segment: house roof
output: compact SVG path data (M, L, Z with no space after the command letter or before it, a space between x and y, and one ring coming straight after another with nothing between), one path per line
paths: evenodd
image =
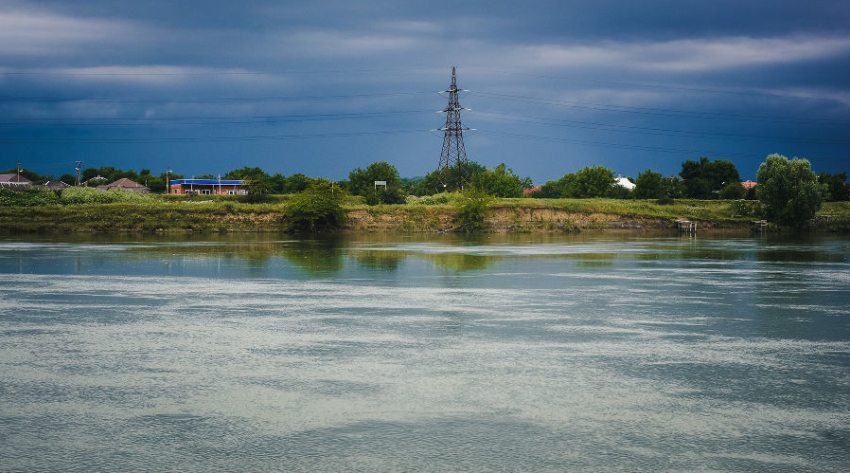
M744 188L749 189L754 188L757 184L757 183L750 180L748 180L741 183Z
M0 182L7 183L28 183L30 182L25 176L20 176L16 173L11 173L9 174L0 174Z
M625 177L617 177L615 180L615 184L627 189L632 190L637 186L627 178Z
M113 182L106 187L111 188L116 187L127 188L143 188L146 187L133 181L127 178L122 178Z
M68 184L62 181L58 181L54 180L55 181L49 181L44 184L44 187L52 189L60 189L68 188L72 187Z
M523 196L527 196L531 194L533 192L538 191L542 189L541 186L534 186L534 187L523 189Z

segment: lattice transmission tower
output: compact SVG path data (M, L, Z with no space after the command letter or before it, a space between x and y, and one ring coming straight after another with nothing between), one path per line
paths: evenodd
M458 89L456 79L456 67L452 67L451 85L448 90L439 93L449 93L448 105L442 112L446 113L446 119L445 126L437 131L444 131L444 138L440 160L439 169L440 181L445 191L449 185L455 184L459 190L469 182L470 174L463 137L463 131L471 129L462 126L460 114L461 110L468 110L459 105L458 93L466 90ZM456 175L452 175L452 167L456 167Z

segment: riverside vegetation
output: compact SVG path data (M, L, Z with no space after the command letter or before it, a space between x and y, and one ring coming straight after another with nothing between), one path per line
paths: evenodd
M383 162L350 172L350 180L337 183L301 175L268 177L257 167L228 172L228 176L245 178L251 184L247 196L137 194L119 189L106 192L82 186L59 191L0 191L0 231L17 232L310 231L367 231L386 232L479 231L486 230L520 232L545 231L576 231L584 229L673 229L676 218L700 221L702 230L748 230L752 221L767 218L775 224L797 229L809 228L839 232L850 232L850 204L846 199L845 174L814 176L808 161L771 155L759 169L757 192L748 194L739 183L737 171L729 161L685 161L680 179L647 170L639 175L635 192L613 185L613 171L596 165L548 182L528 198L517 197L531 184L500 164L493 172L473 162L471 184L464 192L449 188L436 195L432 189L440 187L436 170L420 180L404 182L395 167ZM385 181L388 187L378 190L370 182ZM836 202L823 202L830 194ZM449 169L449 178L460 170Z
M106 192L83 188L54 191L24 192L0 191L0 230L7 232L157 232L190 231L213 232L317 230L412 232L493 230L519 232L540 231L573 231L585 229L658 229L673 228L673 221L680 218L700 221L705 229L747 230L752 220L764 217L764 207L759 201L678 199L673 204L662 204L655 200L628 200L604 198L572 199L495 198L477 190L477 194L455 192L420 198L409 198L405 204L366 205L364 197L349 195L337 189L330 200L320 198L330 189L326 182L311 191L292 195L269 195L262 203L248 203L232 196L175 196L113 191ZM847 232L850 227L850 202L825 202L818 213L818 230Z

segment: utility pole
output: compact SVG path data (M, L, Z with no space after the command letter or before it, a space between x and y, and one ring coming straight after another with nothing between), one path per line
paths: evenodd
M462 189L465 183L469 182L470 174L463 137L463 131L472 129L463 126L461 122L460 111L465 109L459 105L458 92L467 90L458 89L456 79L456 67L452 67L451 85L449 89L439 93L449 93L448 105L441 113L446 113L446 119L445 126L436 131L444 131L444 137L439 166L440 183L445 190L451 179L450 173L452 166L456 167L457 174L455 183L458 189Z
M170 196L171 193L170 180L170 176L171 170L167 166L166 171L166 178L167 192Z
M83 163L83 161L79 160L75 162L77 163L76 170L76 186L80 186L81 182L80 181L80 175L81 167Z
M20 182L20 178L21 166L20 161L17 161L17 182Z

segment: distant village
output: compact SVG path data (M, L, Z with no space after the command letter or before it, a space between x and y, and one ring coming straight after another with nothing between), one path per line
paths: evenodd
M246 195L248 191L245 180L223 179L182 179L166 180L166 193L177 195ZM73 186L64 181L58 180L49 180L41 184L35 184L29 179L19 173L2 173L0 177L0 189L17 190L64 190ZM151 188L125 177L109 182L107 178L98 175L80 183L80 185L106 191L118 189L138 193L151 193Z

